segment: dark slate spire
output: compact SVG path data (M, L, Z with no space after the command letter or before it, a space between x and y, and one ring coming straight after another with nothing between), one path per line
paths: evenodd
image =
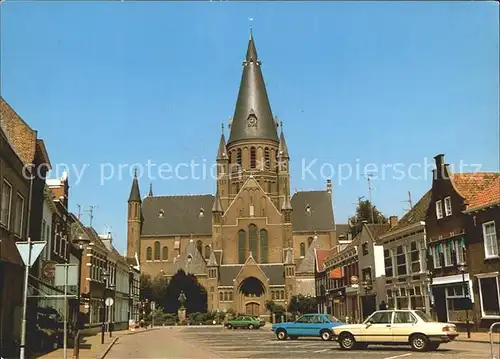
M227 160L228 158L226 147L226 143L224 133L224 126L222 123L222 132L219 145L217 156L217 160Z
M222 213L223 211L220 197L219 192L218 190L217 190L213 205L212 210L212 212L218 212Z
M283 130L283 123L282 121L280 125L281 127L280 139L279 144L279 157L289 159L289 154L285 138Z
M244 67L234 114L232 121L228 143L245 139L268 139L278 142L279 140L268 97L261 69L261 63L259 59L252 34L249 40Z
M139 186L137 178L137 169L135 169L134 172L134 176L130 194L128 201L130 202L135 201L137 202L141 202L141 198L140 193Z
M153 197L153 190L152 183L150 183L149 193L148 195L149 197Z

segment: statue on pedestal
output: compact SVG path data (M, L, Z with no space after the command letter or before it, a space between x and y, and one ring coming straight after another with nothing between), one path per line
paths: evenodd
M183 291L181 291L181 292L178 299L181 305L178 311L179 324L184 325L186 321L186 311L185 304L187 300L187 299Z

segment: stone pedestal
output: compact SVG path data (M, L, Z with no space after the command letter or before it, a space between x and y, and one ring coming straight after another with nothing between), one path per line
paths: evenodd
M179 325L185 325L186 323L186 309L182 307L178 310Z

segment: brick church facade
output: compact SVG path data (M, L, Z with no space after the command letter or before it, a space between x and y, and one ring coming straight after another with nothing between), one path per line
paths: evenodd
M227 142L223 132L220 138L217 154L217 190L215 195L154 196L151 186L147 197L141 198L138 179L134 176L128 204L127 256L139 258L142 272L153 277L160 275L171 277L180 269L195 275L208 292L208 310L232 310L253 315L266 315L265 301L272 300L283 306L295 294L315 295L314 270L315 249L328 249L337 245L332 199L331 183L328 179L325 190L296 192L290 197L289 153L282 128L272 113L253 37L250 35L235 111L229 125L230 132Z

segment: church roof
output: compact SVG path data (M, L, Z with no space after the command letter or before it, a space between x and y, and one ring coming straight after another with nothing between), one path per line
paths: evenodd
M141 200L140 192L137 177L137 170L134 171L134 176L131 189L130 194L128 201L135 201L140 202Z
M215 201L215 196L207 194L205 195L167 196L151 196L144 199L142 205L142 212L144 220L141 235L148 236L205 235L212 235L212 218L211 214ZM325 191L307 191L305 192L296 192L290 200L293 208L292 217L292 227L294 232L331 231L335 229L331 195ZM204 212L202 217L199 213ZM310 208L309 212L306 207Z
M306 252L305 256L300 263L297 268L297 273L314 273L316 258L316 249L323 249L322 244L319 238L314 238Z
M269 280L269 285L284 285L285 281L284 282L285 275L284 266L281 264L259 264L260 267ZM220 279L220 286L233 286L233 279L237 276L243 265L223 265L219 267Z
M335 226L331 194L325 191L305 191L301 192L296 192L291 199L293 209L292 216L292 227L294 232L298 232L302 231L306 232L315 231L330 231L335 230Z
M193 240L191 239L188 244L187 248L182 252L175 262L172 267L172 273L177 273L181 268L185 273L198 274L206 274L207 270L207 265L205 260L202 255L198 250Z
M191 235L212 235L212 220L211 211L214 201L214 195L193 195L191 196L160 196L146 197L143 202L142 209L144 220L141 234L144 236L158 236Z
M241 79L239 91L234 114L231 124L228 144L239 140L248 139L266 139L278 142L277 126L273 117L261 69L261 63L258 59L258 57L253 36L251 36L248 43L246 59L243 64L243 71ZM250 122L249 117L254 117L254 122Z

